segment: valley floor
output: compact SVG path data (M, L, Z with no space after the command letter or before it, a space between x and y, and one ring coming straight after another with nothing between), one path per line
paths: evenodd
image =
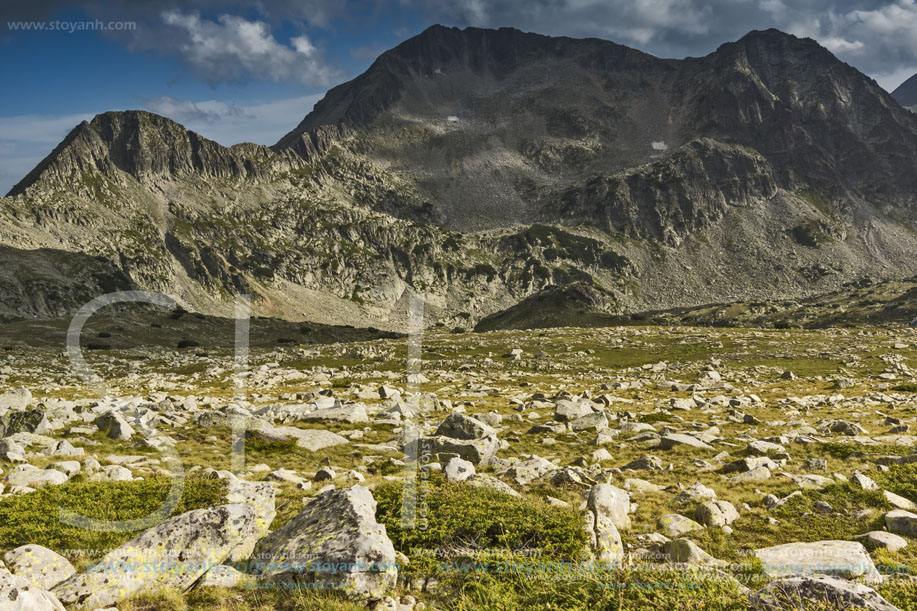
M664 327L622 327L455 334L436 329L421 336L305 346L300 338L253 346L243 369L232 349L188 344L183 348L106 346L84 354L104 386L78 378L60 345L29 346L17 335L0 336L0 554L14 574L35 577L8 551L35 544L60 553L79 575L142 530L90 530L61 521L61 508L105 520L137 519L160 507L179 472L185 489L171 515L224 504L235 479L269 483L277 498L271 532L318 506L332 491L367 486L398 559L398 577L372 604L381 609L666 609L839 608L841 601L872 609L917 608L917 330L901 325L875 328L784 329ZM118 609L356 609L366 605L336 593L272 588L243 573L133 589L130 597L114 601ZM839 574L827 585L781 578L780 572ZM232 433L241 413L246 423L243 463ZM54 593L65 592L58 582L32 580ZM835 542L765 551L781 544Z

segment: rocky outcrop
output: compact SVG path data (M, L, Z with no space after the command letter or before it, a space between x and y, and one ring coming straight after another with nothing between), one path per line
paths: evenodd
M247 144L227 148L203 137L164 117L144 111L125 111L99 114L90 122L84 121L71 131L61 144L11 191L9 195L18 195L31 188L57 188L85 184L84 177L95 175L118 182L131 178L147 183L158 177L188 175L221 178L262 178L275 167L293 168L297 163L262 146Z

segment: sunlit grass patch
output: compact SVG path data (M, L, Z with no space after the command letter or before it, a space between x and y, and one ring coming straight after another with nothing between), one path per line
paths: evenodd
M60 553L78 565L89 563L133 537L137 532L95 531L61 521L60 510L67 510L99 520L118 521L142 518L156 511L168 497L172 480L164 476L153 476L141 481L119 482L68 482L59 486L49 486L27 494L10 496L0 500L0 549L5 550L28 544L42 545ZM195 509L218 505L225 502L225 485L221 480L190 477L184 480L183 494L170 515L175 515Z

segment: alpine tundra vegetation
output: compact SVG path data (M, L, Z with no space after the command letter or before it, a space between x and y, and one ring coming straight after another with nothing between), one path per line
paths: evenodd
M771 29L754 31L701 57L663 59L607 40L543 36L518 30L433 26L382 54L357 78L334 87L277 144L223 146L161 115L139 110L105 112L78 124L0 203L0 610L278 610L755 609L917 610L917 324L917 75L892 94L817 42Z

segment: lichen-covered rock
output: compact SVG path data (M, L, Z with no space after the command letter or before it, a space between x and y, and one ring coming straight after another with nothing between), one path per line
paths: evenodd
M128 440L135 434L135 430L124 418L121 414L115 411L109 411L100 415L94 420L94 424L104 433L112 439L119 440Z
M505 475L518 485L524 486L558 469L557 465L539 456L532 456L532 457L514 464L506 471Z
M441 455L455 455L476 465L485 465L489 464L501 446L500 441L492 435L477 439L460 439L444 436L424 437L410 442L405 450L409 453L414 453L418 456L429 454L435 457Z
M67 559L53 551L42 546L29 544L21 546L9 551L3 555L3 560L10 572L27 580L42 589L49 590L72 576L76 571L72 565Z
M397 578L397 570L395 550L386 533L385 527L377 522L375 516L376 503L368 488L358 485L349 488L328 491L314 499L296 516L256 545L253 555L252 569L264 578L274 582L291 583L295 582L322 583L358 597L379 598L394 586Z
M302 429L291 426L276 427L262 423L251 429L246 434L268 441L295 441L296 446L315 452L326 448L350 443L348 439L329 431L321 429Z
M749 602L752 608L759 611L782 611L788 609L801 609L813 604L826 603L836 609L864 609L870 611L901 611L896 607L887 601L873 589L865 585L826 575L788 576L772 581L763 588L749 595Z
M106 555L83 572L76 574L52 590L64 604L90 609L112 605L123 599L166 587L185 590L209 570L225 561L235 548L249 540L255 532L257 519L247 504L228 504L220 506L191 511L169 519L145 531Z
M867 551L860 542L827 540L815 542L796 542L754 550L754 554L761 562L763 570L768 576L779 577L790 575L827 574L848 578L863 577L867 583L877 583L881 581L881 577Z
M885 514L884 518L886 526L890 532L910 537L917 537L917 515L906 510L896 509Z
M679 537L693 531L703 529L702 525L682 515L673 513L661 516L657 523L657 527L670 537Z
M619 530L628 530L631 526L631 521L629 517L630 508L630 493L609 484L598 484L590 490L587 500L587 508L598 515L607 516Z
M740 516L734 505L728 501L718 500L713 500L702 503L698 506L695 513L696 521L705 526L718 527L722 527L732 523Z
M40 435L45 433L49 430L49 426L45 412L38 409L18 411L10 411L0 416L0 437L10 436L19 433L32 433Z
M599 515L587 508L585 528L590 546L594 552L597 560L605 562L621 562L624 558L624 549L620 534L609 515Z
M660 442L659 447L665 451L677 446L684 446L702 449L714 449L710 445L691 435L678 433L671 433L660 438Z
M0 569L0 608L4 611L65 611L64 607L53 594L38 587L23 577L15 575Z
M494 429L481 421L461 413L456 412L449 415L438 427L433 435L448 437L453 439L470 440L481 439L487 437L493 437L497 435Z
M365 405L361 403L351 403L342 406L316 410L307 413L302 416L302 420L307 421L332 422L363 423L369 420Z
M476 472L474 465L468 461L454 456L444 467L444 476L447 481L454 481L458 482L467 480L469 478L474 476Z
M245 581L250 580L250 576L228 565L218 565L211 568L201 579L196 587L209 587L232 588L239 586Z
M908 544L906 539L898 535L884 531L871 531L856 537L863 540L865 546L869 549L876 549L883 548L887 549L891 552L896 552L907 547Z
M592 414L594 411L591 405L587 402L566 400L559 400L555 405L554 419L560 422L574 421L585 416Z
M20 465L8 474L7 479L8 483L12 486L21 486L31 488L39 488L49 485L59 485L65 483L68 479L67 475L55 469L39 469L31 465Z
M25 410L31 403L33 398L31 392L26 388L21 387L0 393L0 415L9 410Z
M663 545L663 551L667 556L670 562L684 564L707 565L721 565L726 563L717 559L706 552L689 539L680 538L674 540L666 541Z
M227 483L227 502L233 504L245 504L250 508L254 516L254 530L248 538L237 546L230 555L229 559L235 561L247 559L258 540L266 535L276 515L276 491L270 483L264 482L251 482L234 478L230 478Z

